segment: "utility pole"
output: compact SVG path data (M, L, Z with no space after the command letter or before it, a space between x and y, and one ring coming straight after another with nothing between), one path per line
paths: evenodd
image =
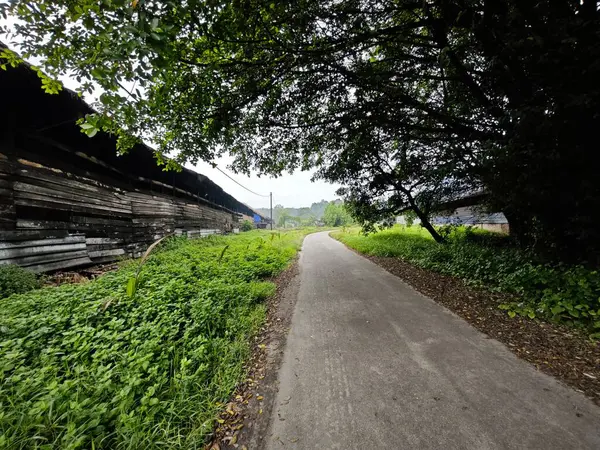
M270 192L270 228L272 231L273 227L273 214L272 197L272 192Z

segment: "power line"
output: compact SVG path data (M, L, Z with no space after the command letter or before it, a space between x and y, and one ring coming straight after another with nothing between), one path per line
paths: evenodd
M246 190L250 192L255 195L262 197L266 197L264 198L270 197L270 195L265 195L259 194L246 187L233 178L228 174L222 170L217 166L214 166L214 167L231 180Z

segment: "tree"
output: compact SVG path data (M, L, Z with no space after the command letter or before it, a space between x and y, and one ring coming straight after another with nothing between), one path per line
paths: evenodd
M81 79L85 90L97 82L103 91L97 106L101 114L87 118L86 130L92 135L99 128L120 135L120 148L125 151L135 137L149 136L159 152L179 162L212 159L226 151L234 155L233 169L279 175L284 170L319 168L317 176L346 185L342 193L354 214L366 226L404 210L412 209L435 238L441 240L429 223L429 215L446 201L477 189L487 192L490 205L505 212L521 244L588 258L600 249L600 189L594 172L595 132L600 124L600 66L594 63L600 58L599 12L595 1L494 2L387 0L376 2L303 0L299 2L241 1L184 1L74 0L66 4L49 0L35 0L0 6L3 11L20 17L24 53L41 56L50 75L68 72Z
M274 222L278 226L280 226L281 218L281 217L289 214L287 209L282 205L281 204L277 204L273 209L272 214L272 218ZM260 209L260 208L256 210L259 214L268 215L272 212L267 208Z
M329 202L322 200L321 202L313 203L310 208L306 207L296 208L285 208L281 205L277 205L274 209L274 213L273 217L275 222L279 222L279 214L285 210L291 217L295 217L302 221L302 222L311 223L321 218L324 212L325 208ZM268 208L258 208L257 212L268 215L269 211Z
M286 210L283 210L279 215L277 222L277 227L281 228L285 228L286 226L286 222L290 222L288 221L293 218Z
M300 222L301 226L308 227L316 226L317 222L317 219L315 215L311 214L307 215L307 216L300 218Z
M323 216L325 209L329 203L329 202L325 200L320 200L322 201L311 204L310 211L311 209L311 213L316 219L320 219Z
M413 223L414 224L416 217L416 216L413 211L408 211L403 214L406 224L407 227L412 227Z
M347 212L342 204L337 204L334 202L330 202L327 206L324 212L323 218L323 222L328 226L333 227L344 226L349 224L353 221L351 217Z

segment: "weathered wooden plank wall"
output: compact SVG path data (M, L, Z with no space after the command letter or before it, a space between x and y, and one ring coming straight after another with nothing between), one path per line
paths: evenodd
M253 211L206 177L187 169L177 172L166 172L156 164L154 150L141 143L136 144L125 155L117 155L116 137L100 132L91 139L82 134L76 120L95 111L73 92L63 88L57 95L46 95L41 88L40 78L26 63L0 71L0 197L0 264L17 263L37 271L46 271L110 261L126 256L138 256L150 243L171 232L200 236L238 228L239 213L252 215Z
M13 180L7 163L8 157L0 152L0 230L12 228L16 218L15 214L13 190Z
M16 139L12 145L0 144L0 264L19 264L37 272L42 272L113 261L123 257L137 257L155 240L170 233L198 236L229 231L239 222L239 215L207 202L199 196L165 184L133 177L87 155L82 151L71 150L58 143L26 136Z

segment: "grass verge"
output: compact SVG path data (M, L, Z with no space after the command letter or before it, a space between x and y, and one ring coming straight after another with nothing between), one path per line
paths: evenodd
M251 232L236 236L192 240L173 238L163 243L143 267L134 297L127 296L127 284L138 267L134 261L90 283L47 288L2 299L3 312L0 323L0 448L139 449L201 448L213 428L220 404L226 401L243 375L244 362L250 353L251 340L266 317L263 300L275 292L274 283L261 281L284 270L293 259L308 229L285 233Z
M580 266L565 266L561 264L545 264L537 260L533 255L507 245L505 237L462 227L455 230L448 236L448 243L443 245L437 243L420 227L396 227L365 236L356 229L335 232L331 235L353 249L368 255L384 257L397 257L418 267L462 279L470 285L508 294L516 300L503 303L500 307L507 310L511 317L518 315L531 318L541 317L552 322L584 327L593 338L600 338L600 276L597 271Z

